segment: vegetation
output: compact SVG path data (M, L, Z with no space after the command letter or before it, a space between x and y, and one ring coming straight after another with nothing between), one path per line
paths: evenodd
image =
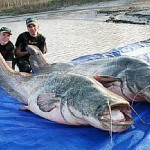
M87 3L105 1L103 0L0 0L0 15L13 15L22 14L31 13L42 12L46 11L55 10L61 7L66 7L72 5L78 5Z

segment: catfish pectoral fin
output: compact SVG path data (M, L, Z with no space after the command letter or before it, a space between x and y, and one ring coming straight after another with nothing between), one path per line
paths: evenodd
M93 78L99 82L105 87L107 88L113 85L118 84L118 82L121 83L121 79L119 78L118 78L111 76L97 75L93 77Z
M53 93L43 93L39 95L37 99L37 104L40 110L42 110L44 112L49 112L55 108L56 106L57 108L57 104L60 100L60 98L55 96Z

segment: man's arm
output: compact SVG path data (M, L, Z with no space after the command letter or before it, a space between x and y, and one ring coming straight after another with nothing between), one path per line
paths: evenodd
M26 33L23 33L19 35L16 41L15 47L16 45L16 47L14 52L17 59L18 58L24 56L29 55L29 52L24 49L26 47L22 46L27 44L25 44L27 40L27 36Z
M46 42L46 38L41 34L38 36L40 36L39 40L40 39L39 43L40 42L39 48L43 54L47 53L48 51Z
M21 46L19 44L19 46L15 48L15 54L16 58L18 58L24 56L29 55L29 52L28 51L22 52L21 50Z
M47 53L48 52L47 45L48 44L44 43L44 49L43 54Z
M14 46L12 42L10 41L9 41L6 46L5 48L6 50L6 56L5 60L8 65L8 66L12 68L13 67L14 55Z

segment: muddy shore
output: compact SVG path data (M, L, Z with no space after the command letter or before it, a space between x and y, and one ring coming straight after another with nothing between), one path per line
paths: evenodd
M129 0L125 1L121 0L117 0L115 1L103 2L95 4L89 5L90 4L79 6L71 6L66 8L62 8L58 10L40 13L20 15L16 16L0 16L0 22L1 22L0 26L7 26L11 28L13 33L12 38L11 38L14 44L18 35L22 32L26 31L25 21L27 17L35 17L39 20L40 28L40 32L46 37L48 46L48 53L46 56L50 62L65 61L69 61L74 58L78 57L82 55L90 54L107 51L113 48L124 46L128 44L148 39L150 38L150 28L149 24L150 16L150 2L141 0Z

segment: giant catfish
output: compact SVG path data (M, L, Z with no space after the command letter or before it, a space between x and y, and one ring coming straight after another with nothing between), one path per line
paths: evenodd
M29 110L38 115L49 120L55 121L59 123L70 125L90 125L100 129L115 132L120 132L125 130L129 128L133 124L133 120L131 114L131 109L129 103L124 99L116 94L112 93L101 84L94 79L90 78L90 77L78 75L70 73L65 73L59 72L41 75L32 75L24 73L16 72L9 67L6 63L1 54L0 55L0 86L4 89L10 94L23 103L27 105L20 108L24 110Z
M33 72L38 74L45 73L60 72L74 73L82 75L84 75L95 78L96 80L100 82L106 87L113 92L121 96L122 96L129 101L145 101L150 102L150 64L142 60L131 57L119 56L121 57L111 58L106 58L79 63L57 63L49 64L46 60L41 52L37 47L32 45L28 45L26 48L30 53L30 62Z

